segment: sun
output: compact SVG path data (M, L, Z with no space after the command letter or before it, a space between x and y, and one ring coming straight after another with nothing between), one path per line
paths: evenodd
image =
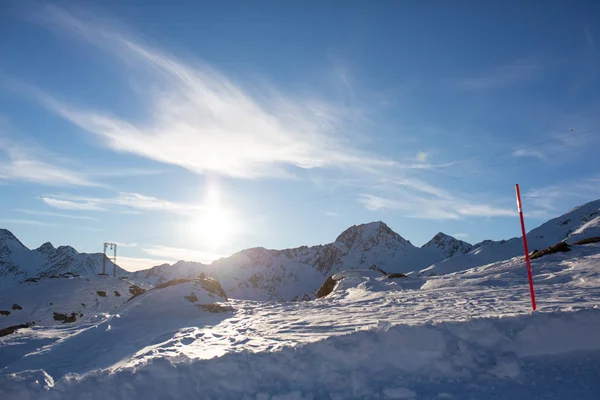
M230 211L219 205L213 204L206 207L194 223L194 229L199 235L203 245L215 250L230 240L236 229L235 223Z
M208 180L204 188L202 196L204 197L203 201L198 205L198 212L189 222L189 231L193 238L197 238L197 245L203 249L218 252L229 246L224 245L231 243L239 228L238 219L235 214L234 210L222 197L223 193L219 184L218 179L213 178Z

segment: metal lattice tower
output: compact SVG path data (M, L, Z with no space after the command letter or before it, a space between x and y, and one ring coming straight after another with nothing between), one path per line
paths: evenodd
M116 266L117 248L117 244L112 242L104 242L104 248L103 269L103 275L106 275L106 261L107 257L106 253L108 247L110 250L114 250L112 262L113 262L113 276L117 277L116 276Z

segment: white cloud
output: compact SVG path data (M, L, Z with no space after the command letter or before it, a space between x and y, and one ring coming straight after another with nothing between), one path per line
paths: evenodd
M117 264L122 268L128 271L137 271L151 268L158 265L168 264L172 264L177 260L169 260L150 258L127 257L119 256L117 259Z
M547 219L555 217L567 211L565 207L571 207L583 204L600 198L600 176L596 175L574 180L566 181L557 184L541 187L526 191L523 197L523 207L525 216L534 218Z
M137 247L138 245L138 243L134 243L120 242L112 242L115 243L117 246L122 247Z
M597 50L596 44L590 26L586 24L584 28L586 39L587 42L590 48L595 51Z
M512 155L516 157L528 157L537 158L543 160L547 158L545 154L539 150L530 148L521 148L523 149L518 149L513 152Z
M154 211L186 215L195 213L199 211L203 210L203 206L199 205L173 202L166 200L144 195L137 193L120 192L116 197L96 197L76 196L63 194L49 195L43 196L42 200L49 206L61 209L98 211L102 210L113 209L127 213L131 213L139 210L146 211Z
M50 226L54 224L51 224L35 220L15 219L0 219L0 223L15 224L25 225L46 226Z
M457 196L445 190L415 179L405 179L394 182L396 186L388 186L384 195L365 193L360 195L358 201L365 206L368 210L375 211L388 209L402 212L408 217L439 220L448 219L458 220L467 217L500 217L516 215L516 211L512 209L490 205L469 199L463 196Z
M542 64L531 58L526 58L510 63L491 68L478 76L458 79L454 81L455 85L460 89L477 91L490 89L498 87L502 87L533 79L539 74L542 69Z
M93 182L89 176L84 173L76 171L72 168L56 165L56 162L51 162L43 160L43 155L39 154L3 140L0 143L0 151L4 152L5 156L5 160L0 160L0 180L19 181L24 181L42 184L52 186L101 186L100 184Z
M68 199L62 198L57 198L58 194L57 196L45 196L41 199L48 205L55 208L60 209L66 210L85 211L100 211L105 209L100 207L97 202L94 202L93 199L89 199L80 197L69 196Z
M142 79L140 101L146 108L148 117L145 121L121 119L114 113L79 109L34 90L30 90L42 103L79 127L100 137L102 143L117 151L131 153L164 163L177 165L196 173L214 172L238 178L279 177L290 175L289 167L312 168L339 167L366 170L395 166L394 162L364 152L351 146L347 134L353 127L355 113L320 100L308 99L295 99L281 95L272 89L264 90L258 95L244 89L223 74L203 64L185 63L173 56L142 43L114 28L90 18L81 18L56 7L48 7L43 16L46 22L60 26L78 37L82 37L125 63L131 79Z
M220 258L224 257L224 255L203 251L194 250L163 246L152 246L141 249L146 253L153 256L175 260L193 261L205 263L209 263Z
M325 213L326 216L333 217L339 217L339 214L337 212L327 211Z
M44 211L33 210L23 209L14 209L14 211L30 215L47 216L63 218L83 220L95 220L96 218L86 216L74 215L63 214L59 213Z

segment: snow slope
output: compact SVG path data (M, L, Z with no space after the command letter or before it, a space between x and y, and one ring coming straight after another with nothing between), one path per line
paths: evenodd
M195 290L192 283L148 292L89 323L50 329L36 325L0 339L0 398L38 399L185 398L232 399L380 399L398 398L419 399L463 398L596 399L600 388L600 284L600 244L574 246L572 252L552 254L533 261L539 311L531 314L524 264L515 259L442 276L402 278L386 282L373 271L352 271L341 274L341 285L330 296L314 301L281 303L235 300L228 302L234 309L218 313L207 313L183 298ZM222 303L223 299L206 297L202 300Z
M528 244L530 251L544 249L565 239L569 243L588 237L600 236L600 221L598 217L600 213L600 200L596 200L578 207L559 217L552 219L527 233ZM436 263L420 271L426 275L434 274L438 275L471 268L508 259L523 254L523 248L522 237L499 241L487 241L475 246L469 253L459 254L453 257Z
M54 321L54 313L69 315L75 312L77 320L87 321L96 314L110 312L133 296L132 288L137 286L133 282L108 276L99 276L95 275L87 277L42 278L35 282L17 283L6 288L0 292L0 310L10 311L10 315L0 315L0 329L29 322L46 325L62 324L62 321ZM15 304L19 306L12 308Z

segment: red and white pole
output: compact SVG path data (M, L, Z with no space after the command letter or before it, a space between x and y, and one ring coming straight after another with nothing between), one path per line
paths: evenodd
M518 209L521 225L525 256L526 263L528 275L532 307L533 311L537 310L536 309L536 305L532 274L529 253L523 214L519 186L518 184L515 184Z

